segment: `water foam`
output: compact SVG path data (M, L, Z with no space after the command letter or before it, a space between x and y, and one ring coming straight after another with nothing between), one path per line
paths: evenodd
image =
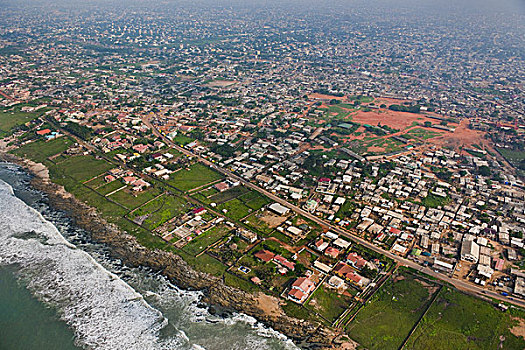
M0 180L0 226L0 264L16 264L20 269L20 275L28 282L28 287L39 299L56 307L65 321L71 326L78 338L79 343L90 348L105 349L160 349L189 348L186 336L172 337L160 340L158 334L168 323L161 313L146 303L144 298L116 275L106 270L88 254L69 243L51 223L47 221L35 210L14 196L12 187ZM25 239L19 237L28 232L32 233L31 238Z
M97 251L92 252L106 267L98 263L92 256L67 241L53 224L45 219L42 215L15 196L10 185L0 179L0 265L15 264L20 267L20 273L35 296L46 303L55 306L61 317L74 331L80 345L96 349L193 349L197 350L230 349L297 349L293 342L278 332L265 326L252 317L237 313L225 318L210 314L199 302L202 296L201 292L180 290L164 277L147 272L120 266L117 261L100 260L105 254ZM170 322L159 310L170 310ZM240 339L232 340L226 334L234 335ZM198 339L199 345L189 339ZM178 311L173 315L173 305ZM182 329L189 331L189 337ZM120 275L110 272L108 268Z

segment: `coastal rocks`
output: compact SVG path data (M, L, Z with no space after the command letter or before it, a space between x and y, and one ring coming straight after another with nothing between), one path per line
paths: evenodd
M325 348L334 348L333 340L338 335L327 328L314 323L290 317L285 315L276 298L260 294L254 295L225 285L221 278L194 270L179 256L172 253L160 250L152 250L140 245L134 237L122 231L116 226L107 222L99 215L95 209L77 200L62 187L49 181L47 170L35 163L21 160L10 155L3 154L3 158L11 162L15 162L23 166L35 175L32 185L36 188L46 193L52 205L58 209L66 211L74 219L76 224L89 232L94 240L107 244L111 249L111 253L127 264L133 266L145 266L161 273L173 281L180 287L184 289L202 290L205 296L203 302L223 308L242 312L257 319L298 342L303 342L299 345L304 348L318 349Z

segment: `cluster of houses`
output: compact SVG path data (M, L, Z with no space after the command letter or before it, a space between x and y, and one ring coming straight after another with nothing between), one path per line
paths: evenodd
M109 183L114 181L120 178L124 184L131 186L133 191L142 191L150 187L152 185L138 176L134 174L134 172L130 170L123 170L119 168L115 168L108 171L108 174L104 176L104 180Z

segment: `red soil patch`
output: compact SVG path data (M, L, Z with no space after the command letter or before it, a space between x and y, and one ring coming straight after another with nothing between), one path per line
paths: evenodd
M380 123L381 125L385 125L395 129L403 130L411 126L414 121L422 124L426 121L429 121L435 124L436 120L428 118L423 115L405 112L392 111L388 110L384 110L380 113L376 111L365 112L360 110L351 116L354 122L376 126Z
M322 99L329 100L333 99L340 100L346 100L346 98L344 95L343 97L327 95L315 93L308 95L308 98L313 99Z
M442 137L437 138L432 142L438 145L447 146L457 149L461 146L465 146L470 147L474 144L483 145L487 148L492 149L492 147L484 137L483 137L485 133L477 130L472 130L468 128L469 123L469 119L462 120L453 133L447 133Z
M376 146L371 146L367 148L367 152L385 152L385 148Z

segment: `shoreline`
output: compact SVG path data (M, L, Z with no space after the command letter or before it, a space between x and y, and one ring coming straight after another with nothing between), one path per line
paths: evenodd
M291 339L298 347L306 349L334 349L345 348L350 345L349 349L354 348L353 344L345 344L340 340L340 335L325 326L287 316L282 309L280 300L260 292L255 295L226 285L221 278L197 271L176 254L158 249L153 250L140 245L135 237L119 229L116 225L109 223L99 215L96 208L89 206L77 199L60 185L55 184L50 180L48 170L45 165L4 152L0 151L0 160L19 165L33 176L31 184L34 188L41 191L47 195L51 206L65 212L74 222L79 227L85 229L94 241L107 245L112 255L122 260L125 264L135 267L144 266L162 274L182 289L204 291L204 297L202 301L210 306L217 306L222 309L240 312L252 317Z

